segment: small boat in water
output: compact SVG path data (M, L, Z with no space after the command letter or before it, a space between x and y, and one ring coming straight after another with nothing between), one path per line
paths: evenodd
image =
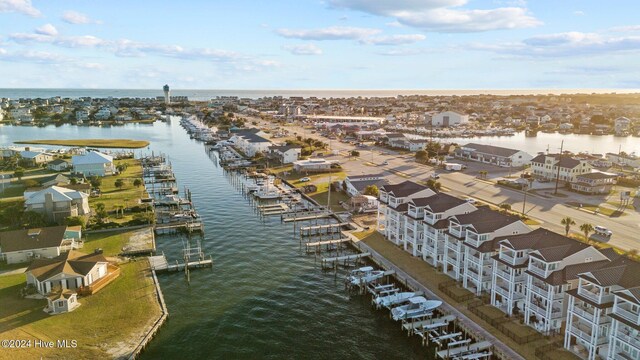
M442 301L436 300L428 300L422 296L419 296L408 299L408 304L399 306L392 309L391 312L392 317L394 321L409 319L421 316L425 316L431 313L435 309L442 305Z
M367 266L352 270L348 278L348 282L352 285L356 285L367 284L383 277L385 272L382 270L374 270L372 266Z
M401 304L418 295L414 292L397 292L395 293L376 297L374 300L375 305L379 307L383 307L388 308Z

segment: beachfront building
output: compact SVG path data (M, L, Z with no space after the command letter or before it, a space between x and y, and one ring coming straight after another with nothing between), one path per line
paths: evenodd
M444 193L439 193L428 198L422 198L414 204L420 205L423 213L423 217L424 239L422 249L422 259L437 267L443 264L443 260L445 244L445 233L448 228L448 217L470 213L478 209L474 205L467 201Z
M495 165L502 167L521 167L529 164L532 160L533 156L523 151L490 145L486 145L473 143L469 143L456 149L454 153L456 157L468 160Z
M72 162L73 172L77 174L81 174L86 177L93 176L106 176L115 174L116 170L113 161L113 157L97 151L90 151L83 155L77 155L72 157Z
M636 359L640 358L640 285L632 288L620 290L614 292L614 304L610 316L612 320L610 333L609 350L606 360L629 359Z
M577 289L568 290L568 313L566 319L564 347L573 352L584 359L593 360L611 356L610 347L614 346L618 352L632 351L630 346L623 346L629 339L625 337L625 329L618 326L622 331L613 332L612 324L614 316L618 321L626 319L625 306L622 302L617 309L617 315L613 315L616 294L623 294L623 290L630 290L640 286L640 264L625 257L619 256L613 260L603 265L598 266L594 265L591 269L578 275L579 281ZM614 359L626 359L616 353ZM615 345L624 343L620 348ZM632 310L630 305L627 309Z
M431 126L446 127L457 125L467 124L469 120L469 115L462 114L452 111L445 111L432 116L431 121Z
M302 148L299 146L285 145L280 146L269 146L270 155L282 164L288 164L292 163L300 158Z
M483 292L490 291L492 283L493 263L491 258L496 252L498 248L498 242L501 237L527 233L532 230L517 216L509 215L494 211L487 207L482 207L475 211L461 215L457 215L451 218L450 223L464 228L464 237L455 240L455 234L450 238L460 249L459 253L448 252L454 263L462 264L460 272L463 287L479 296Z
M294 161L293 166L294 171L301 173L312 173L327 172L340 165L338 160L330 160L319 158L308 158L310 159Z
M23 229L11 231L0 232L0 258L2 258L9 264L28 262L33 259L46 258L52 258L58 256L63 252L78 248L80 243L81 233L74 231L67 231L67 226L56 226L54 227L49 227L30 229Z
M88 200L89 196L83 192L56 186L52 186L41 190L33 191L25 191L24 195L25 203L25 210L30 211L34 211L44 215L48 221L62 224L67 217L89 215L90 211Z
M615 184L618 175L609 173L595 171L588 173L582 174L575 176L575 182L570 183L571 189L578 192L591 195L596 194L609 194Z
M384 184L385 186L388 182L383 178L383 174L366 174L362 175L353 175L347 176L343 182L343 186L347 194L351 197L362 195L367 187L373 185L380 189Z
M586 160L580 159L576 159L568 155L552 154L540 154L531 160L531 171L534 177L549 180L554 180L557 178L561 181L572 182L576 182L576 176L589 173L592 171L592 167Z
M85 254L76 250L72 250L50 259L35 259L26 270L27 284L34 286L40 294L47 295L56 290L77 290L95 283L109 274L109 263L104 256L100 253Z
M429 197L435 195L434 191L423 185L418 184L411 181L406 181L393 185L384 185L379 190L379 203L377 217L377 229L390 241L398 245L402 244L405 229L404 224L405 218L404 214L408 211L408 202L412 199L416 198Z

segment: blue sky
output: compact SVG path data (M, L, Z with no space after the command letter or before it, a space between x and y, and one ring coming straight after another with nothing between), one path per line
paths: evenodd
M123 88L157 88L165 83L184 89L569 89L640 89L640 2L629 0L603 2L598 0L394 0L154 1L74 1L0 0L0 87Z

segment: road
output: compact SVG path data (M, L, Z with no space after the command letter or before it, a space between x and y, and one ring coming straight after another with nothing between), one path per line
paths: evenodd
M374 173L383 173L392 184L406 180L419 181L427 181L434 172L439 173L442 186L446 187L450 193L462 197L472 197L483 202L497 205L503 203L510 203L513 210L520 211L523 205L523 192L495 185L494 183L477 179L475 176L459 172L444 172L415 162L413 154L404 155L378 147L360 148L334 140L330 142L330 150L339 150L342 165L348 175L358 175ZM528 194L525 212L527 216L541 223L541 226L564 235L564 226L560 224L562 218L569 216L576 222L571 231L579 232L579 226L584 223L604 226L613 231L613 236L606 241L612 245L628 251L634 249L640 250L640 213L636 210L626 210L623 216L613 218L603 215L598 215L568 206L564 202L571 202L573 198L546 198L536 195ZM288 125L284 127L290 132L328 142L328 139L296 125ZM360 157L349 157L347 153L354 149L360 152ZM262 126L274 126L265 122L260 121ZM388 165L381 165L386 161Z

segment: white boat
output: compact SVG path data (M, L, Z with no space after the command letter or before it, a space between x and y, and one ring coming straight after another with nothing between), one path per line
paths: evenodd
M399 306L392 309L391 312L392 318L397 321L402 320L413 318L426 315L438 307L442 305L442 301L436 300L428 300L422 296L419 296L408 299L408 304Z
M389 308L407 301L412 298L416 296L416 292L399 292L395 293L382 296L379 296L374 299L374 303L379 307L381 306L387 308Z
M356 285L367 284L381 278L385 275L383 270L375 270L370 266L366 267L362 267L351 271L351 274L349 275L348 282L352 285Z

